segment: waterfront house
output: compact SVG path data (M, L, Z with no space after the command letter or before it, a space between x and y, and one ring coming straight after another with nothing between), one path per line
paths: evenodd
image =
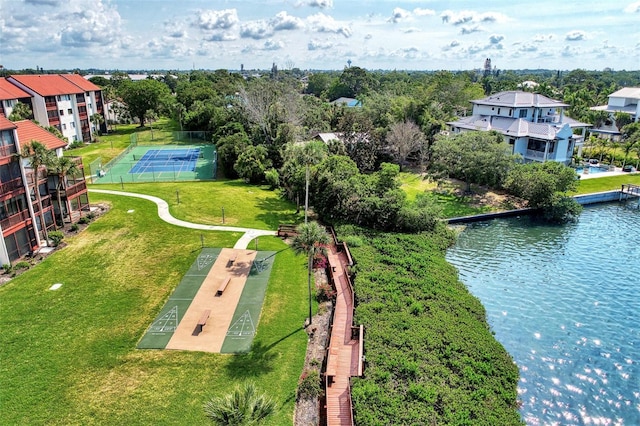
M616 125L615 118L615 114L619 112L628 114L634 122L640 121L640 87L625 87L609 95L607 105L596 106L591 108L591 110L598 111L606 111L610 116L599 126L590 130L592 132L609 139L619 140L621 133Z
M570 165L575 147L580 149L584 142L585 129L591 125L577 121L565 115L565 110L569 105L542 95L523 91L505 91L480 99L470 101L473 105L472 115L447 123L454 133L469 131L498 131L509 145L513 154L519 154L525 162L538 161L538 162L555 161Z

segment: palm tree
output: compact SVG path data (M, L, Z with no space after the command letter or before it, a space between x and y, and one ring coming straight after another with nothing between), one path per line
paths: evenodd
M241 386L237 386L231 393L221 397L216 397L205 403L204 408L206 416L215 424L221 426L232 426L253 425L261 423L265 418L275 411L276 406L274 401L263 394L259 394L254 383L248 382Z
M67 176L71 175L72 176L78 174L80 170L75 161L69 157L63 157L55 158L48 164L48 173L50 174L57 175L56 192L57 199L60 215L60 221L64 224L64 218L61 197L61 195ZM68 212L70 221L71 221L71 211Z
M305 181L305 223L307 223L308 219L309 190L310 170L310 166L317 164L327 155L327 147L322 141L312 141L304 144L299 153L301 162L305 165L306 180Z
M312 324L312 299L311 278L313 263L313 259L316 254L325 252L326 246L329 242L329 237L325 229L316 222L310 222L299 225L297 229L297 234L292 242L292 248L296 254L306 254L308 257L308 279L309 313L309 318L308 325Z
M44 177L46 177L47 168L42 166L47 166L51 163L54 156L55 156L53 152L46 148L46 146L40 142L33 140L31 142L24 145L21 155L24 159L28 159L34 174L35 184L35 189L34 189L39 215L42 235L45 240L48 238L43 211L41 196L38 183L41 170L45 172Z
M97 113L90 115L90 120L95 127L96 131L100 136L101 134L100 127L99 127L103 122L104 124L104 118L101 114Z

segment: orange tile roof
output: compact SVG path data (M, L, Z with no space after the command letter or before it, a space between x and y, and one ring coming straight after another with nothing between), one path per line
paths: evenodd
M49 150L53 150L67 146L67 142L57 137L48 131L29 120L16 121L19 144L20 144L21 148L28 144L33 140L37 141L45 145Z
M8 81L6 78L0 78L0 100L10 100L24 98L28 98L32 96L26 92Z
M84 91L86 92L91 91L98 91L102 89L90 81L86 79L82 76L78 74L64 74L60 76L73 83Z
M59 95L84 93L84 90L60 75L50 74L52 75L14 75L7 77L11 80L12 79L18 82L42 96L54 96Z
M0 115L0 130L3 130L14 129L17 127L14 123L10 121L2 115Z

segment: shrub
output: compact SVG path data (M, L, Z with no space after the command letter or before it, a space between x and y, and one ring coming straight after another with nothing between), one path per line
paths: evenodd
M79 224L88 224L90 221L89 217L83 216L78 221Z
M77 232L79 229L79 225L76 223L75 223L70 226L70 231L75 232Z
M332 286L328 283L324 283L319 286L317 294L317 301L320 302L332 300L336 297L336 292Z
M205 415L216 425L255 425L263 422L263 420L274 412L276 408L275 402L264 394L258 393L257 387L251 381L241 386L236 386L232 393L219 397L213 398L204 404Z
M3 269L5 274L8 274L12 272L13 268L13 267L9 262L8 264L4 264L2 265L2 269Z
M60 231L50 231L48 235L49 239L51 240L54 247L57 247L64 238L64 234Z
M270 187L272 189L278 188L280 185L280 179L279 174L277 170L273 168L266 170L265 173L265 179L267 183Z
M300 399L313 398L317 398L322 392L319 370L315 368L311 369L303 372L300 378L297 391L297 396L298 400Z
M30 264L29 262L25 261L19 261L14 265L13 269L16 270L29 269L31 265Z
M73 142L68 146L68 149L74 149L79 148L84 146L84 142L79 140L77 140Z
M353 235L349 235L342 238L342 241L346 243L348 247L352 247L354 248L359 247L363 245L363 241L361 237Z

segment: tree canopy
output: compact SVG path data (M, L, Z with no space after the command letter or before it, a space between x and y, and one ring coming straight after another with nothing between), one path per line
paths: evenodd
M141 127L143 127L145 122L145 118L149 110L161 111L171 103L171 96L169 88L164 84L158 81L151 79L147 79L138 81L123 80L118 88L118 92L123 101L127 106L132 116L138 118Z

